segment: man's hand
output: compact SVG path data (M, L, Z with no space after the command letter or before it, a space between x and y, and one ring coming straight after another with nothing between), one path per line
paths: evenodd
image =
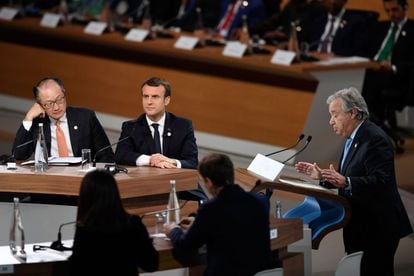
M305 174L313 179L317 180L321 180L322 178L321 171L322 171L320 167L315 163L303 162L299 162L295 164L295 168L297 172Z
M187 231L192 225L195 219L195 217L189 216L191 217L186 217L182 218L179 224L181 228L185 231Z
M34 103L27 113L24 119L24 121L32 121L36 118L39 117L43 118L45 115L45 111L41 105L36 102L37 103Z
M173 159L171 159L161 154L157 153L150 156L150 160L149 162L150 166L161 168L177 168L177 165L175 160Z
M337 172L332 164L331 163L329 169L325 169L321 171L322 178L324 179L336 187L339 188L345 187L345 180L346 180L345 176L344 176Z
M168 224L164 224L163 227L163 232L167 235L165 236L170 237L171 231L175 228L180 227L176 222L172 222Z

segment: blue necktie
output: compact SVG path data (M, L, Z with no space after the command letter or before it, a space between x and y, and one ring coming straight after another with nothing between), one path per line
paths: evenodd
M345 161L351 145L352 143L352 138L348 137L345 144L343 156L341 163L341 171L342 169L343 165Z

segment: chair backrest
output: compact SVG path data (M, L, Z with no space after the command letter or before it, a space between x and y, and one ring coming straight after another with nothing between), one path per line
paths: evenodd
M338 264L335 274L335 276L351 276L349 275L355 276L359 276L360 274L360 266L363 253L362 251L358 251L350 254L343 257Z
M269 269L257 272L254 276L283 276L283 268L272 268L274 269Z

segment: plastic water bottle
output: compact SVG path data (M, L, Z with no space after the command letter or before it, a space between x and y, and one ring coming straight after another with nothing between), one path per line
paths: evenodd
M174 180L170 180L171 189L169 194L169 198L167 208L170 211L167 211L166 219L166 223L176 222L178 224L180 221L180 208L178 199L176 191L176 181Z
M21 214L19 206L19 198L15 197L14 199L14 203L13 212L10 231L9 242L9 246L12 254L22 259L26 260L26 253L24 249L25 243L25 239L24 230L22 222Z
M277 200L276 202L275 215L276 218L282 218L282 205L281 201Z
M35 151L35 172L43 172L47 170L48 168L48 154L47 150L46 143L43 126L43 123L39 123L38 134L38 136Z

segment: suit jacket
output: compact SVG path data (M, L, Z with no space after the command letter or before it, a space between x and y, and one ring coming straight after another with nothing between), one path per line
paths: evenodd
M337 55L344 56L362 55L363 49L364 38L366 34L365 21L363 17L346 10L333 39L332 46L332 52ZM326 26L328 19L328 13L325 13L314 20L310 26L305 28L299 38L299 39L303 39L299 42L307 42L310 46L309 50L313 51L317 50Z
M364 81L363 94L367 101L369 107L371 108L370 103L376 101L381 90L392 90L395 95L398 94L398 97L395 101L399 110L406 105L410 105L414 104L414 56L413 52L414 46L414 20L408 19L398 36L393 47L391 58L391 62L396 68L396 73L368 70ZM374 30L370 32L366 39L364 55L372 59L378 53L390 27L391 21L382 21L377 24Z
M233 20L229 29L228 36L231 36L233 30L237 28L241 28L243 23L243 15L246 15L249 28L255 26L259 23L266 19L267 15L264 4L263 4L262 0L250 0L248 5L246 8L240 7L235 15ZM231 1L232 0L223 0L221 2L220 17L219 21L226 15L227 9Z
M354 252L356 248L364 248L376 243L381 244L385 244L389 241L401 238L413 232L409 219L398 192L395 173L393 147L388 137L382 129L367 119L362 124L358 130L353 140L340 174L350 178L352 189L351 194L343 189L339 189L339 194L346 197L349 201L352 209L351 218L350 222L344 227L344 238L345 248L347 252ZM375 230L375 236L371 232Z
M164 131L163 136L163 154L169 158L177 159L181 162L182 168L190 168L195 169L198 164L198 152L192 123L190 120L176 116L172 113L166 112ZM122 130L119 141L129 136L130 138L123 141L118 144L115 155L115 159L118 164L130 165L135 166L137 158L142 154L149 155L155 154L153 138L146 119L146 115L142 114L138 119L124 122L122 126Z
M91 149L91 156L93 158L98 150L110 145L109 140L102 126L98 120L94 111L85 108L67 107L66 112L72 149L74 156L81 157L81 149ZM42 122L44 126L45 137L49 155L50 157L51 141L50 119L46 116L45 118L38 118L34 119L31 129L27 132L22 123L18 130L15 139L13 147L13 152L16 159L21 160L27 159L34 153L38 134L38 124ZM112 149L108 148L96 156L96 160L99 162L114 162L114 154ZM16 146L20 145L33 139L33 143L21 147L16 149Z
M70 275L138 275L138 267L146 271L152 272L158 269L159 259L159 255L153 245L146 228L139 217L132 215L129 220L129 224L119 231L113 232L96 229L87 229L77 226L73 246L73 253L70 258Z
M238 185L225 185L215 199L208 201L199 208L194 223L185 234L180 228L173 229L171 233L171 239L174 249L174 256L180 261L185 264L188 258L200 247L206 243L207 249L207 266L204 275L253 275L257 272L269 268L270 264L269 213L261 202L256 199L253 195L246 192Z

